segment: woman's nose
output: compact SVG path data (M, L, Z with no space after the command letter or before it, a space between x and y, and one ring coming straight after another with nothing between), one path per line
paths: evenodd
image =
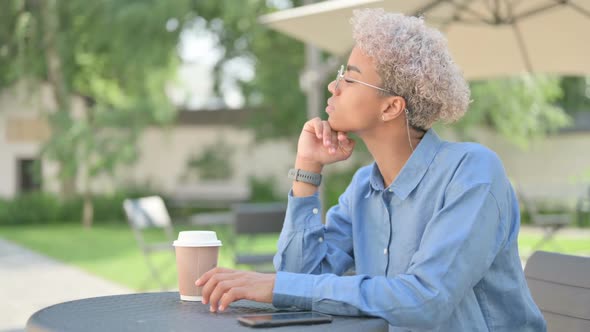
M336 87L336 81L334 80L328 84L328 91L334 95L336 95L339 91Z

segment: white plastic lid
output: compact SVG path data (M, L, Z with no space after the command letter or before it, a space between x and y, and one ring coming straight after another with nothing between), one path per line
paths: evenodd
M203 247L222 246L222 242L217 239L216 232L212 231L180 231L177 240L173 242L173 246L192 247Z

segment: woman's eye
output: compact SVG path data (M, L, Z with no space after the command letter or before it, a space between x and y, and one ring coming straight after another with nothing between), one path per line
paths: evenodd
M354 81L345 77L344 76L344 81L347 83L354 83Z

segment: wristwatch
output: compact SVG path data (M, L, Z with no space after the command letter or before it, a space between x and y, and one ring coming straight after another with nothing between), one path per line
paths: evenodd
M321 185L320 184L322 179L322 175L317 173L307 171L299 169L290 169L288 173L288 178L289 178L295 181L300 182L308 183L317 186Z

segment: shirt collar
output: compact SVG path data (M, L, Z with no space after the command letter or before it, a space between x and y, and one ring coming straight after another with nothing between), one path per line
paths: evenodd
M405 200L421 181L443 142L431 127L426 133L390 187L393 191L400 199ZM374 163L370 177L370 189L367 197L374 191L384 191L383 178L375 161Z

